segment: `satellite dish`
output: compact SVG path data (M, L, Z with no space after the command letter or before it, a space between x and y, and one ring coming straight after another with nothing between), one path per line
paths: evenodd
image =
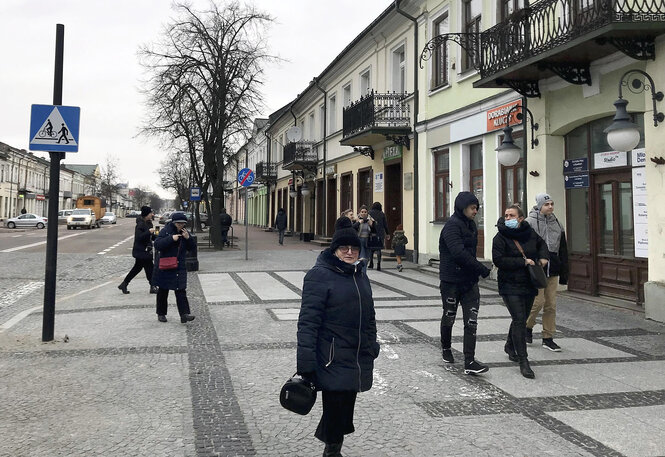
M296 126L291 126L286 132L286 136L290 143L291 142L297 142L301 140L302 138L302 130L300 127Z

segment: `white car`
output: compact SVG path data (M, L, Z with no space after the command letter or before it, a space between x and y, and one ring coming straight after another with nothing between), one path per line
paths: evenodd
M111 224L115 224L117 223L117 219L116 215L112 212L106 212L104 216L102 218L100 222L104 224L110 223Z
M70 230L74 229L77 227L84 227L90 229L95 227L99 227L96 220L94 212L88 208L78 208L73 210L71 215L67 219L67 229Z
M40 229L44 228L47 224L47 218L42 217L31 213L27 213L16 217L8 219L5 223L6 226L11 229L18 227L36 227Z

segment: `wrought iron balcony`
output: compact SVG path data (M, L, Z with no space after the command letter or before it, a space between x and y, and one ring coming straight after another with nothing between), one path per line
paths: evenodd
M634 58L643 60L655 58L655 36L662 34L665 26L665 0L540 0L532 3L530 7L516 12L508 19L481 33L477 49L479 54L475 59L481 78L473 86L484 88L509 86L526 96L540 96L537 80L557 75L574 84L591 84L589 63L619 50Z
M381 94L373 91L343 109L343 136L340 142L342 145L357 146L370 146L388 139L403 138L411 132L410 104L406 101L408 94L389 93Z
M301 141L299 142L290 143L284 146L284 154L282 168L286 170L294 171L301 170L310 170L315 169L318 163L318 150L314 141Z
M276 180L277 176L277 169L275 163L270 163L261 161L256 164L256 180L262 182L272 182Z

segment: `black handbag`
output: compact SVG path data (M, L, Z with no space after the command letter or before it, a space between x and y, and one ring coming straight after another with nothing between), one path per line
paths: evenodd
M532 285L538 289L542 289L546 288L547 284L547 278L543 269L541 265L537 263L533 265L527 265L527 268ZM517 240L513 240L515 244L525 260L527 259L523 250L520 244Z
M316 386L312 382L294 374L291 378L288 379L281 389L280 396L280 403L285 409L301 415L307 415L311 410L316 401L317 395Z

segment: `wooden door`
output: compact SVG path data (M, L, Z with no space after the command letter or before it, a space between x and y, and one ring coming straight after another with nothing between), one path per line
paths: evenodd
M399 160L397 163L386 164L384 171L384 180L385 204L383 208L387 221L389 233L393 232L399 224L403 224L402 217L402 164Z
M327 230L326 236L332 237L334 230L334 225L337 218L339 214L337 202L337 178L332 178L327 180L327 216L326 220Z
M316 182L316 235L324 235L323 218L324 213L323 196L323 189L324 181L320 180Z
M357 180L358 195L357 200L357 210L362 205L366 205L370 209L373 203L372 172L372 168L367 168L358 171Z

